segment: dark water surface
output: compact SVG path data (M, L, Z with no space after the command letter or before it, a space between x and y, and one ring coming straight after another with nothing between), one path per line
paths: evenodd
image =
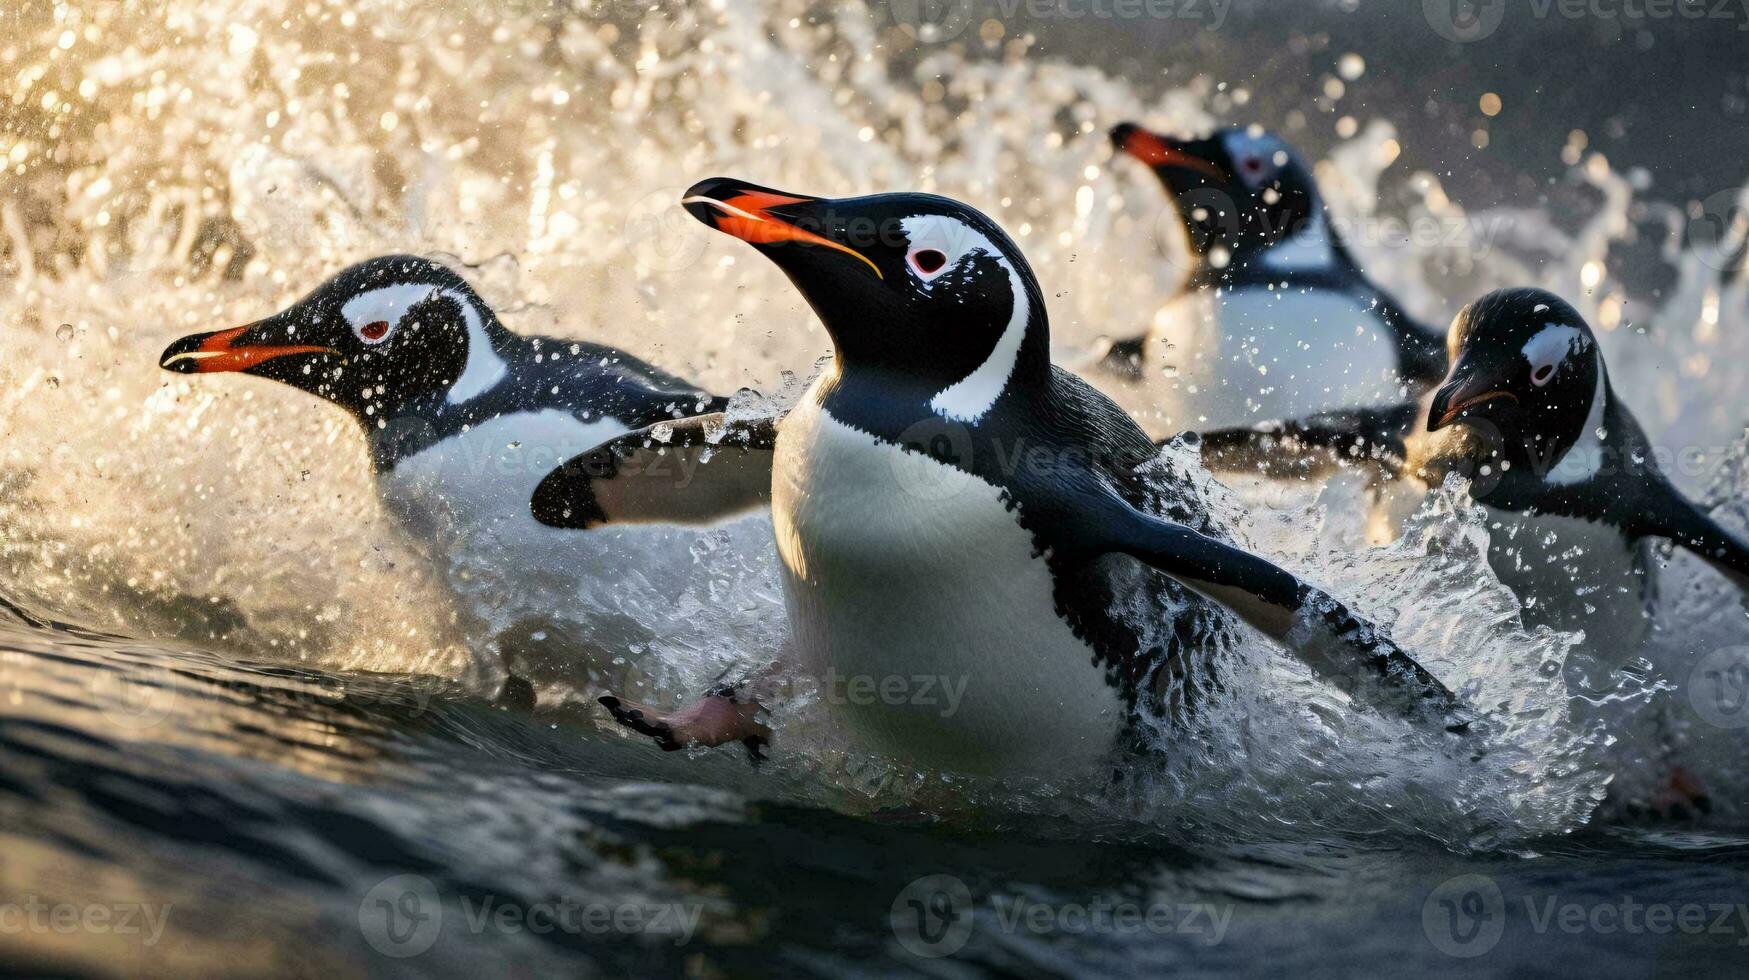
M1097 840L1070 826L948 827L908 813L858 819L823 810L757 802L757 779L732 792L688 781L711 767L576 726L549 725L413 678L331 676L280 667L257 667L75 631L13 624L0 631L0 820L3 827L4 966L16 972L460 976L548 973L623 975L1169 975L1510 972L1531 975L1740 975L1749 959L1749 838L1668 830L1598 829L1504 853L1465 857L1410 840L1195 841Z

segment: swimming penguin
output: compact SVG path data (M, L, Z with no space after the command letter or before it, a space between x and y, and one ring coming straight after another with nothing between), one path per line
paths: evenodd
M908 192L829 201L717 177L691 187L682 203L705 224L750 243L785 272L817 313L834 342L834 361L781 422L708 416L635 433L566 464L542 481L530 505L543 523L578 528L728 512L769 502L802 675L881 686L917 677L960 679L965 689L953 712L903 698L825 698L830 711L861 744L927 768L977 774L1092 772L1141 720L1163 716L1208 687L1211 651L1234 640L1241 619L1289 648L1319 676L1349 687L1355 698L1459 730L1470 720L1456 696L1378 630L1326 593L1238 546L1191 481L1148 472L1157 450L1140 428L1110 400L1051 362L1044 296L1027 260L993 221L959 201ZM742 739L746 715L723 704L672 715L610 697L603 700L621 721L672 748Z
M1523 602L1526 625L1585 631L1596 642L1630 654L1644 637L1657 569L1649 548L1656 538L1673 541L1707 561L1741 587L1749 586L1749 547L1680 494L1659 468L1655 452L1636 419L1611 387L1601 348L1584 318L1564 300L1542 289L1522 288L1492 292L1459 311L1448 334L1451 373L1424 404L1408 403L1384 412L1337 413L1245 431L1204 433L1203 455L1226 454L1231 468L1244 459L1279 469L1300 465L1311 468L1338 457L1362 462L1421 487L1438 485L1454 471L1471 479L1471 495L1488 513L1491 567ZM1405 437L1395 431L1393 419L1411 415L1421 422Z
M1366 409L1396 404L1438 382L1445 372L1438 332L1419 323L1360 270L1331 223L1312 174L1291 145L1258 127L1221 129L1206 139L1175 140L1124 122L1110 132L1115 149L1150 166L1165 187L1189 239L1192 269L1145 334L1113 343L1101 364L1133 379L1165 376L1158 402L1179 429L1226 428L1332 410Z
M163 351L161 367L183 373L239 372L276 380L334 403L360 424L383 504L439 561L452 586L501 612L525 593L550 594L579 574L576 542L530 519L525 500L543 476L567 459L613 437L658 421L723 408L726 401L621 351L587 342L513 334L459 274L423 257L398 255L374 258L347 268L286 309L247 326L183 337ZM554 539L563 539L564 561L547 560Z

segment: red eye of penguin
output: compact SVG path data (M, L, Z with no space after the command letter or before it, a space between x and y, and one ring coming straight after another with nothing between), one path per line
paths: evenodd
M1551 379L1555 371L1555 365L1551 364L1545 364L1534 368L1531 379L1538 387L1546 385Z
M910 257L913 264L919 272L925 275L932 275L940 270L945 266L947 258L943 252L933 249L920 249L913 253Z
M359 335L365 340L371 342L377 342L382 340L390 333L391 325L388 321L374 321L358 328Z

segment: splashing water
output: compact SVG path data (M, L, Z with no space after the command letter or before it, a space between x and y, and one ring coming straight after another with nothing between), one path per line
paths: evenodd
M680 213L680 190L713 173L834 196L905 188L951 194L993 215L1022 245L1049 295L1055 341L1068 347L1135 330L1178 278L1181 244L1158 232L1168 206L1151 176L1112 160L1104 132L1125 117L1180 130L1212 126L1224 104L1204 80L1152 94L1094 68L1025 56L1024 42L978 57L952 45L899 49L881 11L790 2L397 4L246 0L225 11L190 1L37 5L2 15L19 43L0 52L0 158L10 168L0 214L0 577L23 608L99 628L325 668L439 674L490 691L505 630L562 646L519 602L492 602L491 568L474 569L484 623L453 596L456 569L435 567L380 508L358 435L338 412L292 389L253 379L172 377L156 370L156 354L171 337L244 323L279 309L345 264L374 254L417 250L459 264L512 328L616 345L720 391L746 387L792 398L828 339L780 272ZM1607 738L1570 718L1563 669L1578 637L1521 630L1514 601L1487 569L1483 519L1459 495L1437 494L1394 546L1365 549L1359 487L1339 480L1321 493L1260 511L1243 525L1251 544L1349 599L1505 723L1478 764L1344 708L1336 696L1257 648L1229 663L1240 693L1186 730L1160 734L1171 762L1121 791L1065 800L1044 786L1004 805L1266 835L1292 828L1411 828L1457 846L1487 846L1579 826L1612 775ZM1696 467L1671 471L1690 493L1711 489L1742 522L1744 415L1722 367L1749 359L1749 277L1740 276L1742 228L1713 241L1686 242L1673 212L1665 255L1676 285L1657 296L1631 295L1610 276L1607 251L1659 209L1594 153L1571 170L1597 206L1573 227L1534 209L1463 209L1430 173L1393 174L1397 134L1379 119L1337 146L1316 172L1344 228L1375 228L1390 214L1447 236L1348 235L1360 262L1430 322L1492 287L1535 283L1561 292L1599 328L1614 380L1661 448L1698 450ZM634 651L644 695L680 697L735 663L770 660L779 642L780 588L761 526L670 539L697 573L625 586L611 606L666 637ZM780 765L775 782L851 809L979 797L885 762L822 752ZM1688 652L1745 642L1743 610L1702 568L1678 555L1669 589ZM1146 424L1160 421L1140 393L1116 393ZM1179 447L1161 465L1207 480ZM806 704L792 729L806 745Z

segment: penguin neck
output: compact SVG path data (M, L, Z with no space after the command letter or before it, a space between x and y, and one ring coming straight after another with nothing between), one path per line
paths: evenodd
M1186 292L1209 287L1230 289L1280 282L1285 279L1345 276L1356 267L1343 241L1331 222L1325 205L1314 194L1309 216L1286 230L1280 237L1245 235L1229 239L1196 255L1197 264L1184 288ZM1215 260L1215 247L1224 251L1224 257L1218 266Z
M1594 343L1592 352L1596 362L1596 377L1586 416L1580 429L1548 471L1544 479L1552 487L1565 487L1590 483L1599 476L1605 464L1611 462L1606 447L1623 439L1626 434L1616 419L1615 401L1602 358Z
M458 363L455 376L446 386L382 392L366 400L340 403L362 428L370 448L373 465L379 472L392 468L395 461L432 444L452 429L479 422L503 411L502 398L491 395L511 373L512 365L528 356L529 341L505 329L491 309L467 293L452 287L437 287L438 292L453 299L459 306L467 353Z
M843 421L879 420L881 428L901 428L932 415L964 424L976 424L1001 402L1047 387L1051 371L1048 317L1035 289L1024 293L1025 309L1016 310L986 358L963 378L943 384L941 379L890 367L859 364L838 354L817 387L820 404Z
M467 353L460 373L450 386L443 398L452 405L464 404L492 389L509 373L509 360L518 339L504 327L491 309L470 294L447 290L458 302L466 335Z
M1511 467L1496 477L1497 483L1485 494L1477 494L1477 501L1512 512L1532 510L1601 521L1620 511L1625 486L1620 478L1629 473L1656 469L1637 425L1617 401L1599 361L1599 374L1583 427L1566 442L1540 449L1524 437L1508 458Z

